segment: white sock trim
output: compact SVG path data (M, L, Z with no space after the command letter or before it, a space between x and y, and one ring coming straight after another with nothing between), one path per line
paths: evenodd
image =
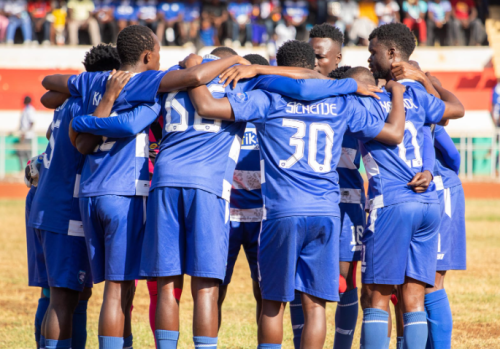
M406 327L412 325L427 325L427 321L423 322L425 321L420 321L422 322L416 322L405 324L404 327Z
M358 304L358 301L355 301L355 302L347 304L340 304L340 303L336 306L341 307L347 307Z
M363 323L386 323L387 325L388 321L382 320L381 320L364 320Z

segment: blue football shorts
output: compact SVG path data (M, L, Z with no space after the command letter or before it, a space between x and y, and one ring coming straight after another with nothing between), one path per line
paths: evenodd
M341 223L342 227L340 235L340 261L351 262L361 260L362 238L366 224L366 213L363 206L364 205L351 203L340 203L339 206L341 214Z
M28 286L48 288L49 287L44 255L43 248L34 228L28 226L28 222L32 201L36 192L36 187L32 187L28 193L26 198L25 215L26 231L27 249L28 271Z

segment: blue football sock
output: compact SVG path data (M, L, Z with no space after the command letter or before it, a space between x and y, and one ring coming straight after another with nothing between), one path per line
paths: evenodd
M403 349L403 338L405 337L397 337L397 344L396 348L399 349Z
M195 348L217 349L217 345L218 337L213 337L197 336L193 336L193 340Z
M426 312L412 312L403 314L404 326L404 332L403 349L418 349L425 348L427 340L428 334L427 320L426 316Z
M42 334L40 337L39 345L40 349L45 349L45 338Z
M36 342L40 343L41 329L41 327L45 314L50 302L50 298L49 298L44 297L39 299L38 304L37 310L35 316L35 338Z
M131 335L125 338L124 339L123 349L133 349L133 336L131 333Z
M389 349L390 345L391 337L387 337L386 342L385 349Z
M428 348L445 349L451 348L451 342L453 322L451 310L448 298L445 290L441 289L426 295L425 298L425 306L428 324Z
M384 349L386 344L387 336L388 320L389 316L388 312L379 309L373 308L365 308L363 314L363 320L361 333L360 348L363 349Z
M99 344L99 348L102 349L123 349L124 339L123 337L118 337L102 336L98 336Z
M71 337L70 339L60 340L46 339L45 342L45 348L48 349L69 349L73 346L71 344L72 342Z
M301 292L295 290L295 298L290 304L290 309L291 321L294 338L293 337L294 349L300 349L301 336L304 324L304 316L301 301ZM268 345L274 345L273 343Z
M72 330L72 349L85 349L86 346L87 334L86 326L87 322L87 310L88 300L80 300L75 310L73 315Z
M157 344L157 349L176 349L179 337L179 332L177 331L159 330L155 330L155 336Z
M353 338L358 316L358 289L356 288L341 294L340 295L340 301L337 306L335 317L335 325L336 329L333 349L351 349Z
M269 344L263 343L258 345L257 349L281 349L282 345L280 344Z

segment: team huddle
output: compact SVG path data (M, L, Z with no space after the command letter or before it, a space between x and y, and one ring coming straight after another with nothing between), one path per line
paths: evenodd
M35 335L38 348L86 348L86 307L93 283L105 282L98 332L100 349L133 348L131 314L137 280L147 280L151 300L150 321L157 349L176 349L179 336L179 309L185 273L191 276L191 293L194 301L193 340L195 348L217 348L222 308L239 251L242 245L250 267L255 299L259 349L281 349L283 338L283 314L289 302L295 349L323 349L326 336L326 302L337 302L334 349L352 348L360 300L362 308L361 349L388 349L391 335L390 301L396 306L397 348L451 348L452 316L443 281L447 270L466 269L465 250L464 194L458 175L460 155L443 126L465 114L461 102L432 75L424 73L410 57L416 46L413 34L402 24L386 24L375 29L370 36L369 68L338 66L342 58L342 32L326 23L311 29L309 42L287 41L277 52L278 67L271 67L264 57L253 54L241 57L228 47L219 47L203 58L193 54L166 71L159 71L160 41L146 26L129 26L119 33L116 47L101 45L91 48L83 62L86 72L76 75L45 76L42 104L56 111L46 137L50 140L46 152L31 160L26 169L26 182L31 188L26 201L29 284L42 289L35 321ZM359 170L362 158L368 180L367 194ZM360 263L362 285L359 300L355 277Z

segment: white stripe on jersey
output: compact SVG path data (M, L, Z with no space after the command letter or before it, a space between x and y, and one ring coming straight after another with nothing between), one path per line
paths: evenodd
M367 176L369 181L373 176L375 176L381 173L377 164L370 153L368 153L362 158L365 167Z
M434 176L433 182L435 183L436 189L437 191L442 190L444 190L444 186L442 178L442 176Z
M136 179L135 182L136 191L136 195L141 196L149 196L150 184L149 180L142 180Z
M238 222L261 222L262 220L263 212L263 208L243 209L232 208L230 209L231 213L230 215L231 217L231 221Z
M225 179L223 181L223 187L221 196L224 200L229 201L230 199L232 185Z
M136 157L147 158L149 157L149 135L145 133L140 133L136 135Z
M81 174L77 174L75 180L74 188L73 192L73 196L74 198L78 198L79 196L80 186Z
M80 221L70 220L69 223L68 231L68 235L71 236L83 237L85 236L84 233L82 221Z
M361 197L362 199L361 189L340 188L340 192L341 198L340 202L342 203L346 203L361 204Z
M235 137L231 146L229 154L229 158L233 159L235 163L238 161L240 151L242 142L241 138L239 136L235 135Z
M260 171L251 171L235 170L233 177L233 189L244 190L248 191L261 189L260 176Z
M339 168L345 168L353 170L357 170L357 168L354 162L356 155L356 149L343 147L341 153L341 158L340 156L339 162L337 166Z
M369 204L369 210L371 211L375 209L384 207L384 202L383 195L378 195L372 199L368 200Z

